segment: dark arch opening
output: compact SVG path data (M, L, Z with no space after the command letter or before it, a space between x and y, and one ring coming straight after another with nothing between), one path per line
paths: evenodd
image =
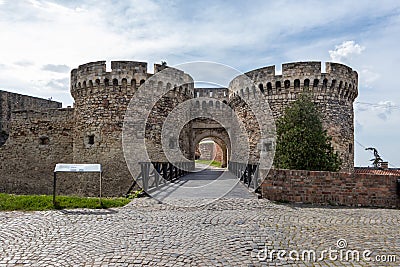
M259 88L262 94L263 93L264 95L264 88L262 83L260 83L259 86Z
M310 85L310 80L309 79L305 79L304 82L304 89L308 89Z
M290 87L290 81L289 80L285 80L284 83L284 85L285 89L289 89Z
M296 89L300 88L300 80L299 79L295 79L294 82L294 88L298 88Z
M313 87L318 87L319 81L318 79L314 79L313 83Z
M275 86L278 91L282 90L281 89L281 82L280 81L276 81Z

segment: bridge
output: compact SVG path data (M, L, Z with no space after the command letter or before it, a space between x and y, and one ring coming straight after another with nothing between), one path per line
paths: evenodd
M180 204L184 206L190 205L196 199L195 205L199 205L200 199L204 205L220 198L233 198L254 199L258 197L255 191L259 182L257 165L243 164L230 162L228 168L220 168L198 163L194 166L193 162L179 163L172 164L168 162L159 163L141 162L141 172L139 176L135 181L151 196L161 202L177 204L176 201L182 201Z

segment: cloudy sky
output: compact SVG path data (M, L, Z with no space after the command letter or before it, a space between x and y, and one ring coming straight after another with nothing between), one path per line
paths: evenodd
M400 67L400 1L282 1L191 1L181 0L173 1L131 0L119 1L84 1L0 0L0 89L47 98L51 98L63 102L64 107L74 102L69 93L69 71L86 62L101 60L135 60L148 62L150 66L165 60L170 66L191 61L211 61L226 64L243 72L268 65L276 65L279 70L284 62L316 60L340 62L348 65L359 72L359 96L355 102L356 166L367 166L372 155L362 146L375 146L384 159L389 161L392 167L400 167L400 143L398 139L400 128Z

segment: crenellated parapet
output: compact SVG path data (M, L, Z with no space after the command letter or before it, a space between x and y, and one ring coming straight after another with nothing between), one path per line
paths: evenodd
M125 93L132 93L152 75L147 72L147 63L143 62L127 61L111 61L111 71L106 71L106 61L98 61L96 62L92 62L81 65L78 68L71 71L71 93L75 99L76 96L83 96L101 91L106 92L111 88L118 88L122 90L129 90Z
M295 94L305 91L310 91L323 97L330 98L334 98L347 101L351 104L358 95L358 73L351 68L342 64L336 63L326 62L326 73L321 72L321 62L296 62L290 63L282 64L282 74L277 76L275 66L269 66L250 71L244 74L254 82L256 87L269 99L286 98L295 98ZM246 92L252 92L251 88L240 88L240 86L234 85L236 91L232 93L241 96L246 94ZM232 84L236 84L234 79Z
M111 61L111 71L106 70L106 61L97 61L80 65L78 68L71 71L71 81L70 88L72 96L77 100L82 97L86 97L95 94L109 94L117 91L120 93L132 96L140 86L149 78L153 75L147 71L147 62L125 61ZM164 65L154 64L154 70L156 73L168 67ZM178 77L183 75L183 71L179 70L176 70L176 76ZM186 90L189 95L193 96L193 90Z

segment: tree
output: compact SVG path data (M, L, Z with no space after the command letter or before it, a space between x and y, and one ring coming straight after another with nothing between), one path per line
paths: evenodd
M323 128L321 116L316 106L308 95L303 94L285 110L285 114L277 120L277 144L274 164L276 168L306 170L329 171L338 171L341 165L341 161L338 154L334 150L331 144L331 138Z

